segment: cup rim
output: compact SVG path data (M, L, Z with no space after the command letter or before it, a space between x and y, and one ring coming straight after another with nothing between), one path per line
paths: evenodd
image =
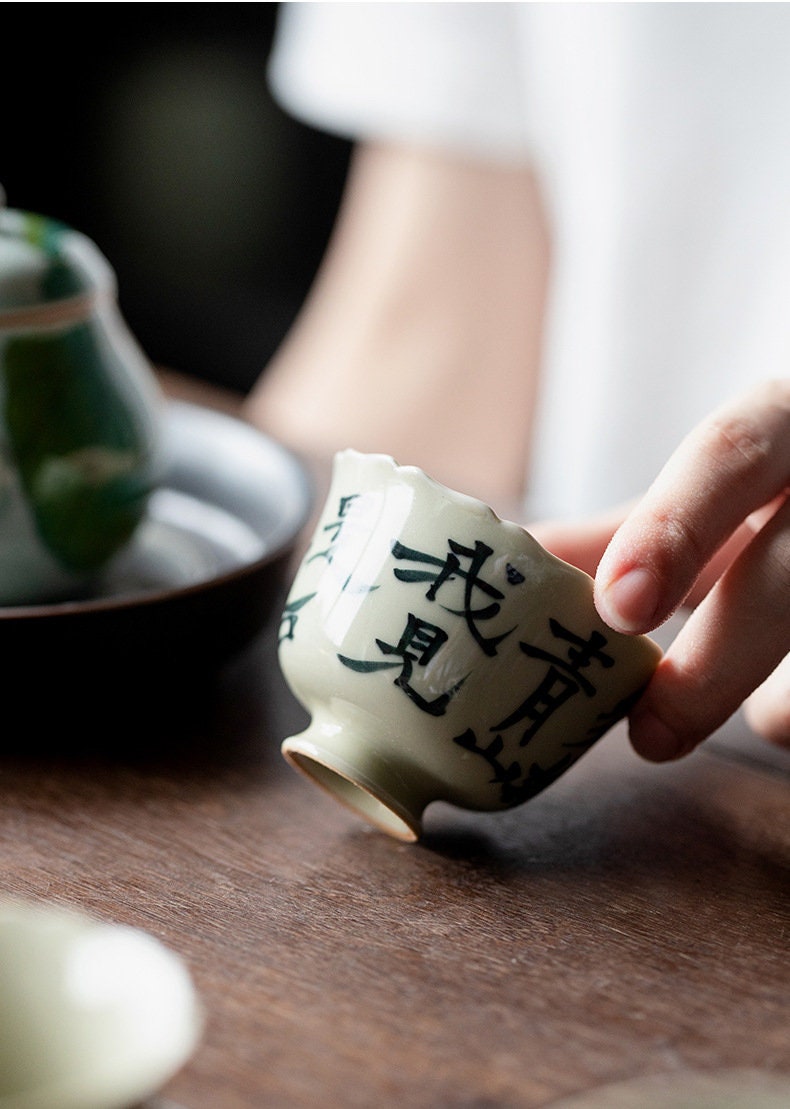
M458 509L473 514L490 525L512 536L522 549L534 545L542 557L559 564L591 586L593 582L592 576L586 571L556 555L543 545L530 531L528 524L522 524L501 515L484 500L476 496L462 492L438 480L420 466L413 464L401 464L392 455L381 452L365 452L352 447L347 447L335 452L333 459L333 475L346 463L364 465L366 469L372 464L377 465L388 471L394 476L416 484L421 483L438 496L451 501Z
M484 517L492 524L530 534L527 528L501 515L484 500L472 494L465 493L437 479L419 465L413 464L402 464L390 454L383 452L366 452L353 447L346 447L335 452L333 459L333 471L348 462L362 464L367 468L371 465L377 465L390 471L392 475L414 482L424 483L436 493L452 499L458 507Z

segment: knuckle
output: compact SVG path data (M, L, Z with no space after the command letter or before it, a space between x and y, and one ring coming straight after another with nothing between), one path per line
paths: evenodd
M786 615L790 610L790 535L783 535L780 539L769 545L765 558L764 578L767 583L772 602L777 606L773 610L775 616Z
M775 514L757 532L744 558L755 566L755 582L754 593L765 598L762 608L769 612L774 621L787 619L790 615L790 501L785 500Z
M715 412L702 427L702 450L714 464L736 474L746 471L754 473L770 465L780 443L785 442L790 431L790 378L769 380L758 385L745 400Z
M748 724L757 734L770 741L783 746L790 746L790 685L778 690L773 682L769 688L759 690L744 703L744 715Z
M770 461L773 447L772 437L756 419L745 415L719 415L710 420L703 448L717 464L733 474L737 474L746 470L752 472L763 467Z

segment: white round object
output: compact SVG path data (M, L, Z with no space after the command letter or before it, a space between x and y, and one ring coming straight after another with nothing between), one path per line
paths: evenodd
M127 1109L152 1094L181 1067L196 1047L202 1028L202 1014L190 976L182 961L152 936L133 928L99 921L75 912L33 904L11 903L0 906L0 1109Z

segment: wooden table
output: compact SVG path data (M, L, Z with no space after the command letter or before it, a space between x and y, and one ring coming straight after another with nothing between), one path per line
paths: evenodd
M60 710L31 705L24 727L0 762L0 812L5 893L72 906L150 931L187 960L203 1000L208 1022L201 1047L161 1096L187 1109L286 1109L300 1107L498 1108L555 1105L574 1094L658 1074L667 1090L694 1071L752 1070L758 1083L790 1075L790 904L790 759L748 736L739 718L695 755L674 765L650 766L631 753L624 731L616 728L544 795L505 815L470 815L439 805L428 811L425 841L410 847L369 828L286 766L279 753L280 740L307 722L279 675L272 627L207 685L175 687L161 707L141 703L105 717L89 707L63 710L80 731L77 744L55 730ZM632 1095L621 1103L639 1109L648 1101Z

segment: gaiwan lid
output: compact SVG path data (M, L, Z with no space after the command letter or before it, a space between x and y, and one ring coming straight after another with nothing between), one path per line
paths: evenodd
M109 265L90 239L61 221L36 213L0 207L0 314L39 307L85 296L100 288L114 291L115 283L114 275Z

